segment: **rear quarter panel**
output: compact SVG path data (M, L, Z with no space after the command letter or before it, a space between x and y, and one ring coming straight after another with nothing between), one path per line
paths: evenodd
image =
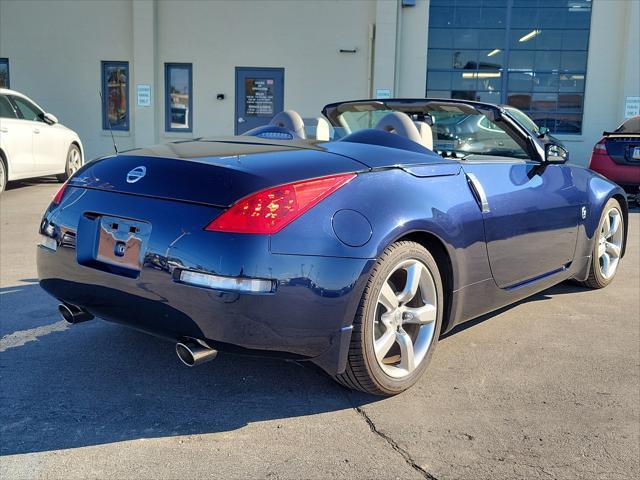
M408 234L418 231L429 232L441 241L451 258L454 276L453 289L491 277L484 242L484 233L481 213L462 174L419 178L398 168L360 174L351 182L279 232L271 237L271 252L276 253L374 259L378 257L388 245ZM334 214L344 209L354 210L365 216L371 227L371 238L365 245L355 247L344 244L336 235L333 225Z

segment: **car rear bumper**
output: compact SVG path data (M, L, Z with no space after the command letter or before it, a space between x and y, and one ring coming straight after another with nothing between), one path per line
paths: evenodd
M77 202L76 193L64 198L67 207L46 213L40 233L56 239L56 249L40 245L37 249L38 274L42 288L61 301L84 308L96 317L122 324L175 341L187 338L203 339L219 350L234 348L267 351L280 355L312 360L331 374L343 370L353 321L373 260L364 259L272 254L269 250L269 239L265 236L222 234L202 231L203 219L211 217L211 210L188 205L185 216L172 215L175 205L165 201L167 208L159 210L152 199L122 199L116 194L86 191L82 202ZM79 254L87 240L80 235L73 241L62 241L78 230L75 226L85 210L93 210L104 201L104 195L109 195L109 215L143 218L152 225L144 262L137 276L122 275L79 263ZM176 271L182 269L240 278L259 278L273 280L274 290L270 293L258 294L214 290L176 282ZM183 231L190 235L175 234Z
M614 162L609 156L604 154L594 153L592 156L589 168L599 173L614 182L622 186L635 186L640 185L640 165L625 165Z

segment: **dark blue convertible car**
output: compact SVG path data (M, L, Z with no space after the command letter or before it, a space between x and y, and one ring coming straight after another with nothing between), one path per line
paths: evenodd
M548 137L533 131L500 106L465 101L416 99L347 101L325 106L322 117L304 121L295 111L281 112L269 124L237 137L201 138L129 151L88 163L61 188L43 217L37 257L40 285L61 302L60 312L72 324L100 316L175 341L178 355L188 366L203 363L225 350L312 361L347 387L384 395L397 394L414 384L427 367L439 337L460 323L519 300L570 278L589 288L602 288L612 281L625 250L627 207L623 190L587 168L567 164L567 151Z

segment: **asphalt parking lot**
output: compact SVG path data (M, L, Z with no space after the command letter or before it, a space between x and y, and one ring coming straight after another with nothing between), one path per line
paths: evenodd
M287 362L227 355L193 370L180 365L172 344L100 320L70 327L57 316L57 303L38 287L34 255L39 217L60 185L48 180L13 184L0 198L0 478L266 478L270 479L329 478L590 478L637 478L640 473L640 209L631 212L628 250L613 285L601 291L588 291L569 284L560 285L516 305L478 320L441 340L427 375L411 390L394 398L382 399L349 392L312 367Z

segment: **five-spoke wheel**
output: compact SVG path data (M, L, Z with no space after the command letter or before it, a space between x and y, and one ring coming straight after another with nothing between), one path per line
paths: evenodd
M604 278L609 279L615 274L621 253L623 239L622 218L621 213L618 206L612 206L606 210L600 228L597 252L598 256L600 272Z
M425 369L432 354L440 331L444 300L440 273L436 259L422 246L414 242L400 241L389 246L379 258L367 283L355 321L345 373L336 376L337 380L346 386L374 394L389 395L400 393L414 384Z
M373 324L374 346L377 361L384 372L391 377L400 378L410 374L424 358L433 338L435 324L437 313L437 296L433 278L427 267L418 259L410 259L398 264L383 284L378 297L378 306Z
M603 288L613 281L618 268L623 249L626 227L622 208L619 202L614 198L608 201L603 210L595 235L589 274L587 280L577 282L589 288Z
M58 181L66 181L70 177L77 171L79 170L82 165L82 156L79 148L76 144L72 144L69 148L66 161L65 168L65 172L57 176Z

